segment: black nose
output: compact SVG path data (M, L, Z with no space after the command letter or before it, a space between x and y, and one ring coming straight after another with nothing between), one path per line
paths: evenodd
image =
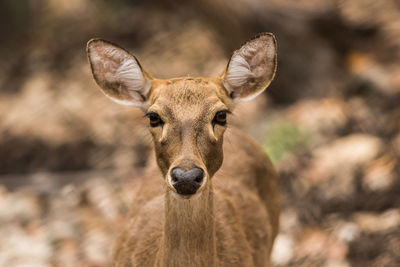
M198 189L202 184L204 176L204 171L200 168L196 167L186 171L178 167L174 167L171 171L172 184L173 186L179 194L188 195L195 194Z

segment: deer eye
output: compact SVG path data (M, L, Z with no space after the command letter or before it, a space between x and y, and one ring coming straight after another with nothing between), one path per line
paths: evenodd
M149 118L150 122L150 126L152 127L156 127L162 125L163 125L164 122L163 122L158 114L154 112L149 112L148 114L147 112L145 116Z
M222 111L218 111L215 116L212 122L214 126L216 124L223 126L227 124L226 123L227 113L231 113L230 112L229 110L220 110Z

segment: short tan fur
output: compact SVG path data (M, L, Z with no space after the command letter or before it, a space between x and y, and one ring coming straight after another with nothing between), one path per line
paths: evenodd
M276 68L276 43L273 34L264 33L249 41L234 53L222 75L212 78L192 78L188 77L163 80L153 78L142 68L137 59L125 50L109 42L99 39L89 41L87 51L94 78L106 96L118 103L140 107L150 119L149 130L153 138L154 150L147 167L141 187L134 198L126 226L116 243L114 253L113 266L172 266L176 267L203 266L268 266L273 243L278 231L279 219L279 192L277 184L277 175L267 156L255 142L240 131L228 125L230 113L237 102L249 100L264 91L273 79Z

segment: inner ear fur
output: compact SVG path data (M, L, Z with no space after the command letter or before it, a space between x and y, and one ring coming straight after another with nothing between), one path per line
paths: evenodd
M126 50L108 41L100 39L91 39L87 45L87 53L93 76L96 82L100 87L105 95L115 102L125 105L136 106L143 106L147 99L151 86L151 76L144 71L136 58Z
M241 101L249 100L257 96L267 88L273 79L276 71L277 63L277 50L276 39L272 33L262 33L246 43L239 49L234 52L226 68L225 72L221 75L223 85L233 99Z

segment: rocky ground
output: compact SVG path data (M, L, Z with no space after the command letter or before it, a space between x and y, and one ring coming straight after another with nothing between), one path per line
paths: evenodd
M253 102L238 107L230 123L252 135L272 158L280 174L280 188L282 196L281 230L272 256L273 266L400 266L400 69L398 64L400 53L400 9L397 1L388 0L376 1L275 1L242 0L231 6L224 1L197 0L188 6L177 0L139 2L133 5L121 0L112 5L102 1L61 1L43 0L30 3L30 27L20 27L17 20L6 20L14 29L2 44L0 52L5 60L0 64L0 142L0 266L109 266L112 244L123 222L131 200L137 190L150 148L150 141L142 114L137 110L112 104L101 94L92 80L84 51L85 42L92 37L100 36L119 43L132 51L151 74L160 78L189 75L216 75L222 71L231 51L256 32L269 31L276 33L279 47L279 65L277 77L267 92Z

